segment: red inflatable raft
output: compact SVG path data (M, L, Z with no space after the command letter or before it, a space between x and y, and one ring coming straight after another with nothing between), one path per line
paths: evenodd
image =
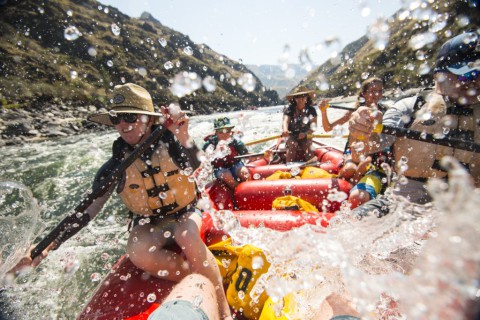
M243 227L264 227L280 231L286 231L307 224L319 224L327 228L329 220L340 206L339 202L329 200L328 195L333 190L348 193L351 187L349 183L343 180L334 178L312 179L290 179L271 181L262 179L276 171L290 171L292 167L284 164L268 165L263 159L250 163L249 168L251 175L257 174L256 180L241 183L234 192L221 183L215 181L209 184L206 189L212 210L231 210ZM82 320L90 319L107 320L117 319L146 320L168 294L175 283L153 277L135 267L126 256L122 256L101 284L77 319ZM286 190L293 195L302 198L317 207L320 212L311 212L284 210L272 210L272 201L276 198L284 195ZM332 148L321 146L315 152L320 163L319 167L331 173L338 173L342 160L342 152ZM203 218L202 234L207 245L219 242L225 237L225 232L215 228L210 213L204 213Z

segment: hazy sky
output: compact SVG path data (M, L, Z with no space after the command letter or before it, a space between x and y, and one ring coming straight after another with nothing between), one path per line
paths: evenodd
M196 43L205 43L214 50L235 60L242 60L244 64L279 64L279 60L289 63L299 63L299 55L303 62L319 65L325 61L336 51L340 50L347 44L366 34L368 26L381 16L388 17L397 11L405 0L261 0L245 0L239 1L217 0L101 0L101 3L113 6L131 17L138 17L146 10L164 25L187 35ZM327 45L332 38L340 40ZM307 52L308 56L300 53Z

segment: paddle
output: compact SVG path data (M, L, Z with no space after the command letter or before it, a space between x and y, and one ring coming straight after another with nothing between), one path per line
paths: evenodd
M282 136L280 135L276 135L274 136L273 136L256 140L248 142L245 143L246 147L247 146L264 142L280 138ZM339 137L332 134L310 134L306 137L310 139L313 138L339 138ZM345 138L348 136L344 135L343 138Z
M263 156L266 153L264 152L260 152L256 153L253 153L236 156L233 158L237 159L241 159L253 157ZM284 153L287 151L285 150L273 150L270 152L275 153Z
M155 129L149 137L141 144L124 160L104 179L101 182L91 193L86 196L74 210L73 214L84 214L84 211L92 204L95 199L104 195L108 191L110 186L117 180L118 180L126 169L143 153L162 136L166 129L166 126L160 126ZM65 227L67 224L60 223L57 227L50 232L31 252L31 258L34 259L42 253L61 233L65 231ZM70 219L68 217L64 219Z
M459 139L451 138L437 138L432 134L422 132L409 129L396 127L392 126L383 125L379 124L375 129L374 132L379 133L391 135L398 137L405 137L410 139L428 143L450 147L457 149L464 150L477 153L480 153L480 144L471 141L467 141Z

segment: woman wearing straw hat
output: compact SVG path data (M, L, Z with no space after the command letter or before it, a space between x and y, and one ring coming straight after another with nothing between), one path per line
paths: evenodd
M94 200L82 214L72 215L63 220L56 229L61 230L43 252L33 260L29 256L22 259L15 269L29 265L36 266L52 250L57 248L65 241L74 235L98 214L115 189L124 203L130 211L132 218L127 248L129 259L139 268L156 277L177 282L191 273L199 273L210 279L217 289L219 312L226 319L231 319L230 311L223 288L222 279L215 259L200 237L201 215L195 206L197 192L195 182L189 176L198 165L197 155L199 151L190 139L188 129L188 118L183 111L162 108L162 113L155 112L151 97L147 90L137 85L130 83L114 87L109 112L91 115L88 120L109 126L115 127L120 136L113 144L113 155L98 171L94 181L94 189L140 144L146 140L161 122L169 129L126 169L118 183L111 185L108 191ZM175 241L182 250L185 257L163 247ZM172 237L165 237L169 232Z
M286 157L286 162L297 161L308 161L312 156L311 149L312 139L307 136L315 131L317 124L317 113L313 106L314 91L302 86L300 86L286 97L290 104L285 108L282 123L282 136L287 138L286 145L287 152Z

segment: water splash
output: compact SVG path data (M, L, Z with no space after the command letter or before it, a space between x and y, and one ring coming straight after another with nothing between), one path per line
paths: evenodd
M30 190L23 185L12 181L0 181L0 279L3 279L7 271L16 265L25 254L39 232L39 228L44 227L39 223L40 213L40 209Z

